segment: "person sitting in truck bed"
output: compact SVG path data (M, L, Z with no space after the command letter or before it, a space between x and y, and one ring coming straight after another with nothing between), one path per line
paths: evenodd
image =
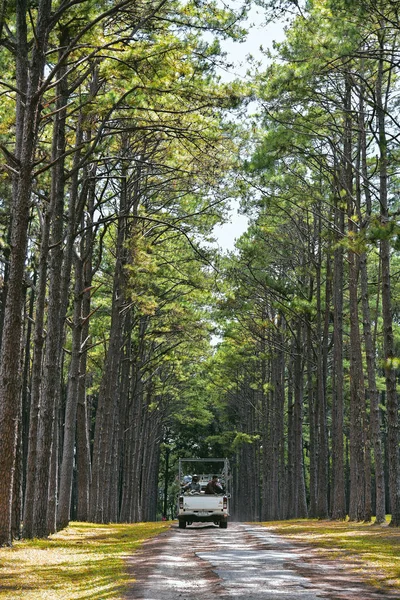
M199 479L197 475L193 475L191 482L190 482L183 486L183 492L199 492L201 491L201 487L199 481Z
M218 476L217 475L213 475L211 480L207 483L207 485L205 489L205 494L220 494L225 493L221 484L218 480Z

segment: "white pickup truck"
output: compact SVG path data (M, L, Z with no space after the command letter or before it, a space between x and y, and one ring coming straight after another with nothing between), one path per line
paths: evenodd
M217 525L221 528L227 528L229 513L229 506L231 483L231 476L228 459L179 459L179 480L181 483L181 492L178 498L178 516L179 528L184 528L194 522L211 522ZM213 475L217 475L221 488L221 493L214 493L206 494L205 489ZM199 485L197 491L185 489L185 484L189 480L196 475Z

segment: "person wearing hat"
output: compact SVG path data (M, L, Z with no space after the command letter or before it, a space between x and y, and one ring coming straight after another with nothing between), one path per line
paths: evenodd
M199 479L197 475L193 475L191 482L186 484L183 488L183 491L187 491L200 492L201 488L199 481Z

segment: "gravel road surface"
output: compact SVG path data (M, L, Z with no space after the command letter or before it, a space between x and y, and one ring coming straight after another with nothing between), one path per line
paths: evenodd
M145 544L142 550L129 559L129 567L136 581L126 596L126 600L209 600L216 597L239 600L384 600L395 599L400 600L400 596L368 587L360 576L349 568L360 566L349 557L350 564L332 562L321 564L315 550L293 545L263 527L236 523L230 523L227 530L217 528L213 525L196 524L181 530L176 526Z

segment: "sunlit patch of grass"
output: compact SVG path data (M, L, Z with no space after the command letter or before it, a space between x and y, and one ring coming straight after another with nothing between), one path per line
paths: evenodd
M278 521L262 523L269 529L294 541L313 546L318 549L321 556L327 559L353 559L361 565L357 570L361 572L367 581L378 588L387 588L393 590L400 590L400 530L388 527L388 524L378 525L371 523L342 522L315 520L293 520L289 521Z
M12 548L0 548L0 599L5 600L117 600L121 598L124 591L134 580L127 573L124 559L140 547L143 542L169 527L169 523L164 522L132 524L110 524L104 525L85 523L71 523L69 527L46 539L15 542Z

